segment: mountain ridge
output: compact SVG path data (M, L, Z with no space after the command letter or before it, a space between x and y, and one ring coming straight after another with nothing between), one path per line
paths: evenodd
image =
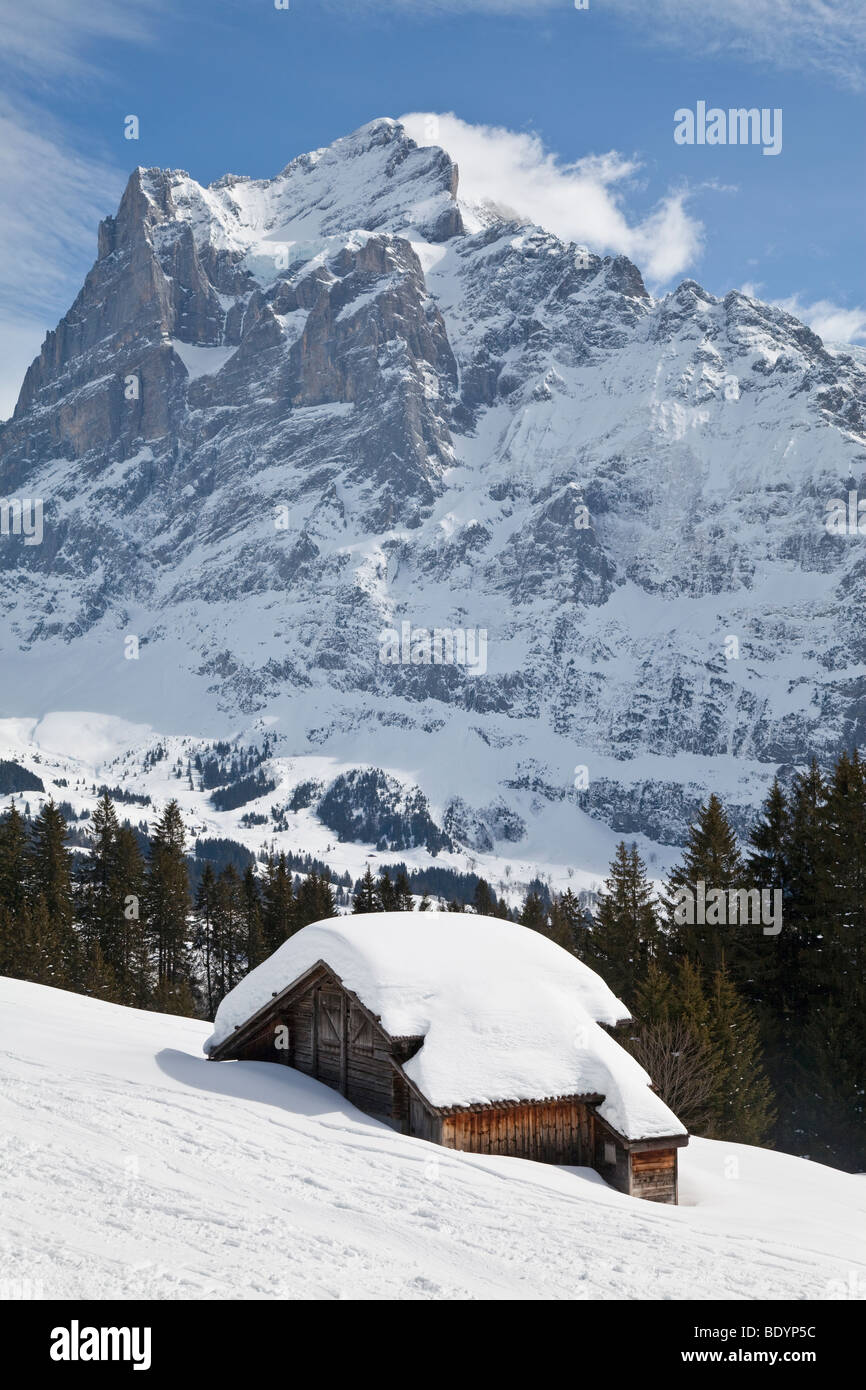
M418 145L386 118L288 165L269 181L228 174L204 189L182 171L134 171L115 217L100 224L98 257L73 305L28 371L13 418L0 427L0 494L45 497L45 537L42 546L2 545L6 714L36 714L77 705L191 734L272 718L292 752L402 772L444 807L443 751L460 767L449 791L476 810L504 796L527 824L555 809L579 837L584 812L655 835L683 833L696 781L720 782L746 806L760 799L775 769L865 741L866 641L844 617L866 599L866 564L856 538L826 532L825 506L852 487L866 497L866 372L855 357L832 352L793 316L734 291L719 300L690 279L656 300L625 256L605 257L460 201L457 169L444 150ZM490 661L483 677L449 664L382 665L377 636L406 618L418 627L486 630Z

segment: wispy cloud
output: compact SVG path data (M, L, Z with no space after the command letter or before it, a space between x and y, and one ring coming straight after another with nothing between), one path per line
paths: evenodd
M841 343L857 344L866 341L866 307L848 308L837 304L825 298L805 303L799 294L795 294L784 298L766 301L791 314L809 326L825 342L830 344ZM741 286L741 293L754 298L764 298L760 292L762 288L761 284L749 283Z
M116 201L123 186L122 174L114 168L76 153L65 144L61 136L47 127L44 116L23 120L20 107L13 113L8 104L0 102L0 185L4 190L0 224L0 311L5 315L24 299L31 311L49 311L67 291L70 274L80 273L82 253L94 256L96 223Z
M689 0L604 0L605 8L621 14L646 37L661 44L709 54L730 55L750 63L772 68L820 73L843 86L860 89L866 85L866 7L861 0L726 0L719 4L696 3Z
M161 0L138 0L132 5L119 5L116 0L27 0L26 5L14 0L0 0L0 22L2 26L1 60L7 73L15 72L40 82L50 77L77 80L85 73L94 71L88 51L95 42L106 40L141 43L152 39L152 18L163 10Z
M58 86L80 85L94 74L90 49L97 40L144 41L148 36L148 21L158 10L153 0L122 8L113 0L88 0L87 4L53 0L28 0L27 6L0 0L0 70L3 92L0 102L0 274L0 419L11 414L25 372L46 332L67 308L96 252L96 222L116 205L125 176L113 162L80 153L52 116L52 105Z
M575 15L575 23L590 23L592 11L624 19L631 32L652 43L697 53L730 56L765 67L820 73L843 86L860 89L866 86L866 6L862 0L726 0L715 5L696 0L590 0L590 14ZM419 14L480 12L494 14L535 14L571 8L570 0L374 0L376 9L389 4ZM346 5L350 0L330 0L331 4ZM357 9L358 0L351 0L352 7Z
M37 353L47 328L65 311L95 253L95 229L98 221L115 202L123 185L122 174L68 148L56 132L51 132L45 116L0 100L0 186L4 191L0 216L0 419L12 413L26 368Z
M626 192L640 164L613 151L565 164L546 148L538 135L510 131L504 128L467 123L453 114L415 113L399 118L418 144L441 144L457 162L460 172L460 197L470 202L489 202L525 220L537 223L564 239L587 244L593 251L623 253L636 261L654 283L663 284L695 263L702 245L703 227L687 210L687 190L668 190L648 216L630 220L624 205Z

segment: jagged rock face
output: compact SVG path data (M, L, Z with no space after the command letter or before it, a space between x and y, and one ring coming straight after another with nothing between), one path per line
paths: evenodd
M136 170L116 214L100 226L98 258L74 304L27 373L14 418L0 428L0 496L45 499L43 544L2 537L5 714L78 705L194 732L272 715L296 753L322 752L412 774L443 813L477 845L515 838L544 807L584 808L630 829L676 838L701 785L714 785L748 807L775 767L866 739L866 535L829 535L823 521L828 500L866 491L865 370L788 315L733 292L720 302L691 281L654 301L631 262L581 253L540 229L478 216L457 200L457 170L443 150L416 147L397 123L381 120L261 181L227 177L204 189L180 171ZM486 668L381 659L381 631L401 625L486 632ZM586 795L571 787L575 764L589 769ZM493 812L504 793L520 830ZM139 637L140 659L123 659L127 634ZM657 806L646 787L664 782Z

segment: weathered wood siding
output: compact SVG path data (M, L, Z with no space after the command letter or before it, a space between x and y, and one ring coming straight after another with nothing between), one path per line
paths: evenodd
M314 1074L315 1062L314 1034L315 1030L314 1003L315 995L312 989L297 1000L288 1010L287 1019L290 1033L291 1055L291 1065L308 1074Z
M415 1094L410 1092L409 1101L408 1133L419 1138L438 1143L445 1143L444 1135L444 1121L430 1110Z
M635 1152L631 1154L632 1176L632 1195L649 1200L668 1203L677 1203L677 1150L673 1148Z
M611 1186L626 1194L631 1194L631 1177L630 1154L611 1132L594 1116L593 1156L589 1161Z
M347 1096L358 1107L369 1113L396 1123L402 1128L404 1116L400 1100L395 1094L396 1073L390 1061L390 1044L385 1035L370 1022L364 1012L351 1002L348 1021L348 1069Z
M391 1061L391 1042L347 994L327 980L319 979L311 983L308 989L277 1010L255 1034L239 1045L236 1055L246 1060L260 1060L288 1064L338 1090L365 1112L405 1126L408 1118L406 1090L395 1103L395 1081L399 1079ZM287 1034L279 1029L287 1030L288 1047L278 1047Z
M321 1081L337 1090L345 1092L345 1064L346 1038L345 997L341 992L320 987L315 992L317 1032L317 1065L315 1074Z
M580 1165L591 1163L590 1119L585 1105L574 1101L549 1101L480 1108L457 1112L443 1116L441 1142L444 1146L470 1152L515 1156L553 1164Z
M272 1020L262 1024L251 1037L247 1038L234 1055L244 1060L257 1061L282 1062L286 1060L284 1053L279 1053L275 1046L275 1024Z

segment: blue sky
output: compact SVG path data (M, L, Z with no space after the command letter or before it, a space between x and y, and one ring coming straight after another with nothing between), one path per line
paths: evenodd
M603 252L624 251L637 261L656 293L691 275L716 294L742 286L792 309L834 341L866 342L864 267L864 116L866 9L861 0L728 0L712 10L694 0L590 0L586 11L565 0L292 0L285 11L269 0L188 0L177 13L168 0L30 0L27 7L1 0L0 169L5 194L0 213L0 413L6 414L43 334L66 311L95 255L96 222L114 208L130 169L137 164L182 167L203 183L229 172L271 176L296 154L328 143L378 115L440 113L439 139L461 163L463 193L497 197L518 212ZM775 158L755 146L678 145L673 140L674 112L702 101L717 107L782 108L783 145ZM124 116L139 116L140 139L124 140Z

